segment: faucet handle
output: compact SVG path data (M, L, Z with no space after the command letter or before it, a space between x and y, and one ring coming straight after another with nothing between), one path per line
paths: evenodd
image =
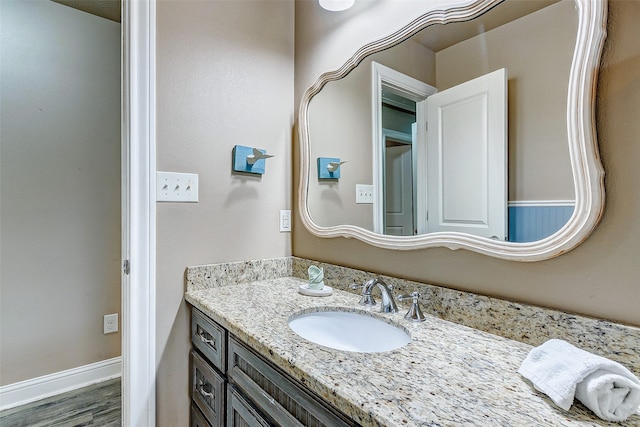
M402 301L404 299L412 298L412 303L408 311L403 318L415 322L421 322L426 320L426 318L422 312L419 305L419 298L420 294L416 291L415 291L410 294L406 295L401 295L396 298L398 301Z
M417 298L419 298L420 294L416 291L415 291L410 294L402 295L400 295L396 297L397 301L402 301L406 299L412 298L413 299L412 303L418 303Z
M368 293L368 295L363 292L363 293L359 302L360 305L367 306L375 306L376 302L372 295ZM363 289L364 291L365 284L360 284L354 283L350 285L351 289L355 290L359 289Z

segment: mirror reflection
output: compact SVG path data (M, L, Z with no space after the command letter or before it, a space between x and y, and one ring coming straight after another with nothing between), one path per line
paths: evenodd
M513 242L529 242L541 239L559 230L572 215L575 197L567 133L567 98L569 77L577 33L578 19L573 1L507 0L472 21L431 26L399 44L367 57L343 79L328 82L309 102L308 113L310 168L307 206L313 221L320 226L352 225L381 234L394 235L412 235L443 231L453 231ZM340 179L317 179L315 160L320 157L338 158L348 162L341 166Z

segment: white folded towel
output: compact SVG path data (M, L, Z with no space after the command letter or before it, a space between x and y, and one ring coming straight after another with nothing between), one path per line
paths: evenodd
M570 408L575 397L602 419L609 421L623 421L636 412L640 413L640 381L628 369L616 362L580 349L562 340L552 339L531 350L517 372L531 381L536 389L546 394L560 407L566 411Z

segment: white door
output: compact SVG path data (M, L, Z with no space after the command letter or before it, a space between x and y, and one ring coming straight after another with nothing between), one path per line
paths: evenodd
M412 154L412 148L410 144L405 144L385 148L385 235L414 235L413 197Z
M427 156L427 177L428 232L448 231L469 233L485 237L507 240L507 69L501 69L431 96L427 100L428 131Z

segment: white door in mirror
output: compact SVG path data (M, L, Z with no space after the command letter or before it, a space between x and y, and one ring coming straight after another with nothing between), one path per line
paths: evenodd
M390 235L414 235L413 194L413 178L412 173L406 173L413 170L412 163L412 146L404 144L385 148L385 159L384 163L385 171L385 234Z
M497 235L499 240L505 240L507 232L507 71L503 68L433 95L426 99L429 126L427 136L427 184L428 232L462 232L490 238Z

